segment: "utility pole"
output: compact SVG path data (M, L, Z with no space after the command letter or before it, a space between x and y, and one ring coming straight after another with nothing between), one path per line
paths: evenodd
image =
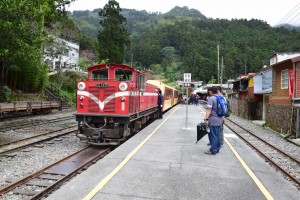
M131 59L131 66L132 68L133 58L133 54L132 52Z
M247 73L246 60L245 58L245 76Z
M217 60L218 58L218 73L217 82L219 85L220 81L220 72L219 59L219 45L217 45L218 56Z
M220 83L222 87L223 75L223 67L224 69L223 61L223 57L222 55L221 64L221 79Z

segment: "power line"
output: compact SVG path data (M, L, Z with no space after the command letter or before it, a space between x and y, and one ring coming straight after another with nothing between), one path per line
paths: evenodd
M291 25L295 26L299 26L300 24L300 17L298 20L291 24Z
M300 15L300 11L297 15L288 22L287 23L287 24L291 22L293 20L298 16Z
M300 7L298 7L300 4L300 3L298 4L290 11L289 12L283 19L281 19L279 23L276 23L278 24L274 27L280 26L278 25L284 24L282 23L286 20L298 10L299 10Z

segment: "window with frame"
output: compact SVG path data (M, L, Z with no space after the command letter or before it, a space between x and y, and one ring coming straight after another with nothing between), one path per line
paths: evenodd
M282 70L281 73L281 89L288 89L288 69L284 69L286 70Z
M129 70L119 69L115 69L115 80L120 81L132 81L132 76L133 72Z
M137 90L139 87L140 77L139 73L136 73L136 86Z
M70 51L67 47L64 52L64 56L69 57L70 55Z
M145 90L146 86L146 80L145 76L141 75L140 76L140 90Z
M174 98L177 98L178 96L178 91L174 91Z
M166 96L165 94L166 98L171 98L172 96L172 92L171 94L172 91L168 89L166 91Z
M108 69L100 69L92 71L92 75L91 79L94 80L108 80Z

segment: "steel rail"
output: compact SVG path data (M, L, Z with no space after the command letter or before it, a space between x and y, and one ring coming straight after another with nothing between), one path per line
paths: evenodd
M57 130L46 133L41 134L25 138L19 140L6 143L2 144L0 144L0 149L5 146L11 145L14 144L18 144L18 143L26 141L32 139L45 136L53 134L57 132L65 130L67 128L64 128ZM77 127L77 125L73 125L75 126L67 127L70 128Z
M96 161L102 158L113 149L110 147L106 147L101 150L95 155L85 160L79 159L81 163L78 167L74 167L71 172L56 181L51 185L45 188L37 194L32 197L31 199L39 199L46 195L50 192L54 190L55 188L74 175L80 170L85 168L85 167L90 165ZM43 174L48 170L51 170L51 168L55 168L58 164L59 165L66 163L67 168L69 166L68 161L70 159L85 151L89 151L89 149L93 149L97 147L94 147L88 146L52 164L40 170L20 179L15 182L8 185L0 189L0 195L4 195L9 192L16 188L26 184L27 183L31 180L32 180Z
M74 119L74 116L67 116L69 117L65 117L53 119L45 121L38 121L30 123L29 122L25 122L15 125L10 124L6 126L5 125L0 128L0 132L2 132L10 130L15 130L19 128L24 128L33 126L37 126L41 124L45 124L55 122L62 120L66 121L64 120Z
M2 155L16 151L24 148L29 147L36 144L48 141L53 139L56 138L66 135L73 133L76 131L77 131L77 125L75 130L73 130L66 132L50 137L40 140L33 142L23 145L17 147L4 151L0 152L0 155ZM70 129L73 128L72 126L71 128L63 129L64 130Z
M276 147L270 143L261 138L248 130L244 128L238 124L227 118L226 117L225 124L226 126L235 133L260 154L271 163L288 177L300 188L300 180L298 179L287 171L281 166L274 161L267 155L258 148L248 140L247 140L245 136L235 130L227 123L228 121L235 125L236 126L250 134L251 136L256 138L257 139L270 147L275 150L279 153L287 157L291 160L299 165L300 168L300 161L296 158L286 153L280 149Z

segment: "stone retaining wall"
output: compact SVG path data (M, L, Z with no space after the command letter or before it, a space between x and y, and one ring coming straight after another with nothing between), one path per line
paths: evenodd
M296 133L295 126L297 112L296 109L292 110L292 106L287 106L272 104L268 104L266 110L266 126L267 126L276 131L285 134L290 133L292 138L294 138ZM235 99L229 99L232 114L251 120L262 120L262 113L263 107L262 102L246 101Z
M231 109L232 113L238 116L251 120L261 120L262 118L262 103L260 102L248 101L244 101L236 99L229 99Z
M266 125L272 129L274 130L285 134L290 133L292 137L295 136L295 127L296 115L297 113L295 108L293 111L292 106L286 106L273 104L269 104L267 107L266 120Z

